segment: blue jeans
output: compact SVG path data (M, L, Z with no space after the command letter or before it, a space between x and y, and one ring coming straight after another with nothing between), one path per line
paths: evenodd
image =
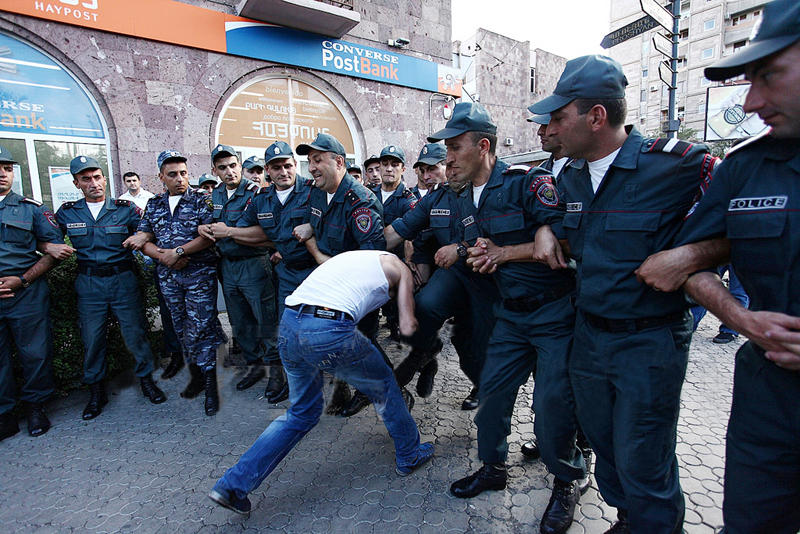
M730 265L725 265L718 268L718 273L721 278L727 270L729 277L728 290L745 308L749 308L749 298L743 288L734 271ZM690 309L693 317L693 331L695 331L706 313L706 309L701 306L695 306ZM735 336L739 333L731 329L721 322L719 329L719 333L729 333Z
M286 413L274 420L255 442L215 485L213 489L232 491L241 499L259 486L285 456L318 422L323 410L323 371L330 373L354 386L369 397L395 443L397 467L410 466L416 459L420 443L419 433L416 424L410 414L392 372L370 340L358 331L354 322L344 318L334 320L315 317L305 305L301 311L285 308L280 325L278 348L288 378L291 406Z

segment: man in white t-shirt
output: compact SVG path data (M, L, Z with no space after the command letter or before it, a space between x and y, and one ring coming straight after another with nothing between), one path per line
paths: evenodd
M329 372L350 383L370 398L394 441L396 453L396 473L402 476L408 475L433 457L433 443L420 443L419 431L407 408L392 371L372 342L357 329L358 320L388 301L391 296L397 296L400 331L408 337L417 329L417 322L414 315L413 278L409 269L395 256L384 251L359 250L340 253L317 267L286 300L280 328L280 354L288 377L291 406L285 414L275 419L237 463L216 483L209 496L214 502L243 515L249 514L252 505L246 496L259 486L285 456L318 422L323 410L323 383L321 371Z
M140 210L144 210L148 200L154 196L154 194L142 188L140 178L137 173L131 171L125 173L123 176L123 181L128 190L118 197L123 200L127 200L133 202Z

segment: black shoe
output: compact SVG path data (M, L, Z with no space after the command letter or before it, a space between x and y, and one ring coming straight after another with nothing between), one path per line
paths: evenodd
M35 437L45 434L50 429L51 424L45 412L44 405L43 403L31 403L27 405L28 428L29 435Z
M102 408L107 404L108 400L104 385L102 381L89 385L90 398L82 414L82 420L90 420L96 418L102 412Z
M234 337L231 341L231 347L229 351L229 354L234 355L238 355L242 353L242 349L238 342L238 340Z
M162 373L161 379L169 379L175 376L185 365L183 357L181 352L171 352L170 355L170 361L167 366Z
M219 408L219 398L217 388L216 368L204 371L205 393L205 401L204 406L206 416L212 416L216 414Z
M334 384L334 391L331 399L324 412L329 415L340 415L345 408L351 402L351 393L347 384L343 381L337 379Z
M433 386L434 378L438 370L438 363L435 359L422 368L419 374L416 390L418 395L423 398L427 398L431 395Z
M630 530L629 525L627 519L627 512L618 508L618 520L603 534L629 534Z
M141 378L140 381L141 389L145 397L149 399L152 404L159 404L165 402L167 398L163 391L159 389L153 380L152 375L148 375Z
M529 441L524 443L521 447L521 452L526 458L533 459L537 459L541 457L541 453L538 445L538 441L535 436Z
M250 515L251 503L247 497L240 499L236 496L234 492L221 490L212 490L208 495L211 500L220 505L241 515Z
M579 495L575 482L565 482L555 479L554 488L548 505L541 520L540 527L541 534L562 534L566 532L570 526L573 520L575 507L579 499Z
M289 395L289 388L288 383L283 365L278 364L276 365L271 365L270 370L269 377L264 395L268 402L275 404L283 401L287 399Z
M712 340L713 343L720 344L725 344L733 342L737 336L731 333L727 332L719 332Z
M349 417L358 413L371 404L371 402L367 396L359 391L357 391L345 408L341 411L340 415L344 417Z
M189 368L191 379L187 387L180 393L180 397L189 399L194 398L202 392L204 391L205 387L203 372L196 364L190 363Z
M19 428L17 420L13 413L10 411L0 415L0 441L19 433Z
M504 465L483 464L485 465L476 472L469 476L459 480L450 485L450 490L451 494L460 498L470 498L478 495L484 491L489 490L501 490L505 488L507 483L507 471Z
M250 365L248 372L236 385L236 390L241 391L246 390L254 385L266 375L264 365L258 364Z
M473 410L477 408L479 404L478 396L479 392L478 387L473 387L471 391L468 396L464 400L461 406L461 410Z
M415 403L415 400L412 394L405 388L401 388L401 394L406 404L407 409L410 413Z

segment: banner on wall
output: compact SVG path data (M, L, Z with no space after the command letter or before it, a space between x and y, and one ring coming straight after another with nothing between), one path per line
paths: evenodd
M73 184L73 177L68 167L54 166L49 166L48 169L52 199L53 211L55 212L64 202L80 200L83 196L82 192Z
M746 113L743 106L750 87L750 83L729 86L711 87L707 89L705 132L705 141L733 140L745 138L757 135L769 128L756 113Z
M137 0L133 2L118 0L5 0L2 10L84 27L206 50L313 69L461 97L461 82L459 69L406 55L330 38L307 32L264 23L170 0Z

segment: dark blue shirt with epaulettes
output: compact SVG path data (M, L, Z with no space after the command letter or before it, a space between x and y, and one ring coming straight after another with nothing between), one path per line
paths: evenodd
M385 250L386 242L383 233L382 205L368 189L348 174L345 174L329 204L327 200L327 194L323 189L314 188L311 192L309 203L309 221L313 229L319 250L324 254L331 256L350 250Z
M499 246L513 245L531 242L539 226L551 224L559 219L559 213L537 209L537 205L557 206L558 200L551 173L541 168L511 167L498 159L493 168L491 175L482 192L476 209L473 203L473 189L471 184L462 191L459 196L462 217L460 230L463 240L473 246L478 237L486 237ZM566 270L553 270L543 263L509 262L498 267L495 277L501 297L505 300L539 296L549 290L568 289L574 282L573 272Z
M44 207L38 201L26 198L10 190L8 194L0 203L0 276L18 276L23 274L41 258L37 252L37 242L64 243L53 213Z
M570 161L561 172L558 184L560 207L564 212L560 232L557 224L554 230L568 239L571 252L577 263L578 287L576 306L582 311L609 319L631 319L662 316L679 312L687 308L683 292L657 292L637 279L634 272L649 255L673 246L676 235L686 214L698 197L703 182L707 179L706 162L712 159L706 146L671 139L645 139L636 129L632 129L595 193L592 186L587 164L584 160Z
M222 183L216 186L211 194L213 205L213 222L222 222L231 227L236 227L238 222L256 194L259 190L258 186L246 178L242 178L233 194L229 197L226 185ZM216 241L216 248L223 257L253 257L265 254L265 250L236 243L233 238L223 238Z
M389 225L395 220L401 217L410 210L413 209L417 201L417 198L401 181L398 186L386 200L383 204L383 219L384 225ZM382 199L382 192L378 188L378 199Z
M778 139L770 135L763 135L736 146L715 169L712 183L681 229L676 245L680 245L717 237L727 237L730 243L731 263L750 300L750 310L778 312L800 317L800 204L800 139Z
M238 221L238 226L243 227L259 225L264 233L281 255L283 263L288 267L294 269L303 269L315 266L315 261L309 253L304 243L299 242L292 234L293 229L298 225L308 222L309 213L308 208L310 196L313 186L313 180L298 176L285 204L281 204L274 186L261 189L246 208L242 216Z
M129 201L110 198L106 198L96 220L94 219L85 199L63 203L56 214L56 220L62 232L69 237L71 244L75 248L78 262L91 267L111 265L133 261L132 251L122 246L123 241L136 232L141 219L141 212L136 205Z
M415 240L420 238L426 242L431 236L437 243L437 248L458 241L457 227L460 220L458 195L445 184L440 184L427 193L422 199L418 201L414 209L407 211L402 217L394 219L390 224L401 238L408 240Z
M157 246L164 249L173 249L179 246L183 246L199 236L198 227L202 224L209 224L213 221L212 202L211 196L202 191L188 188L181 197L175 208L174 214L170 211L168 191L149 199L141 221L137 230L154 234ZM191 263L204 264L216 264L217 257L212 246L192 254L189 258Z

